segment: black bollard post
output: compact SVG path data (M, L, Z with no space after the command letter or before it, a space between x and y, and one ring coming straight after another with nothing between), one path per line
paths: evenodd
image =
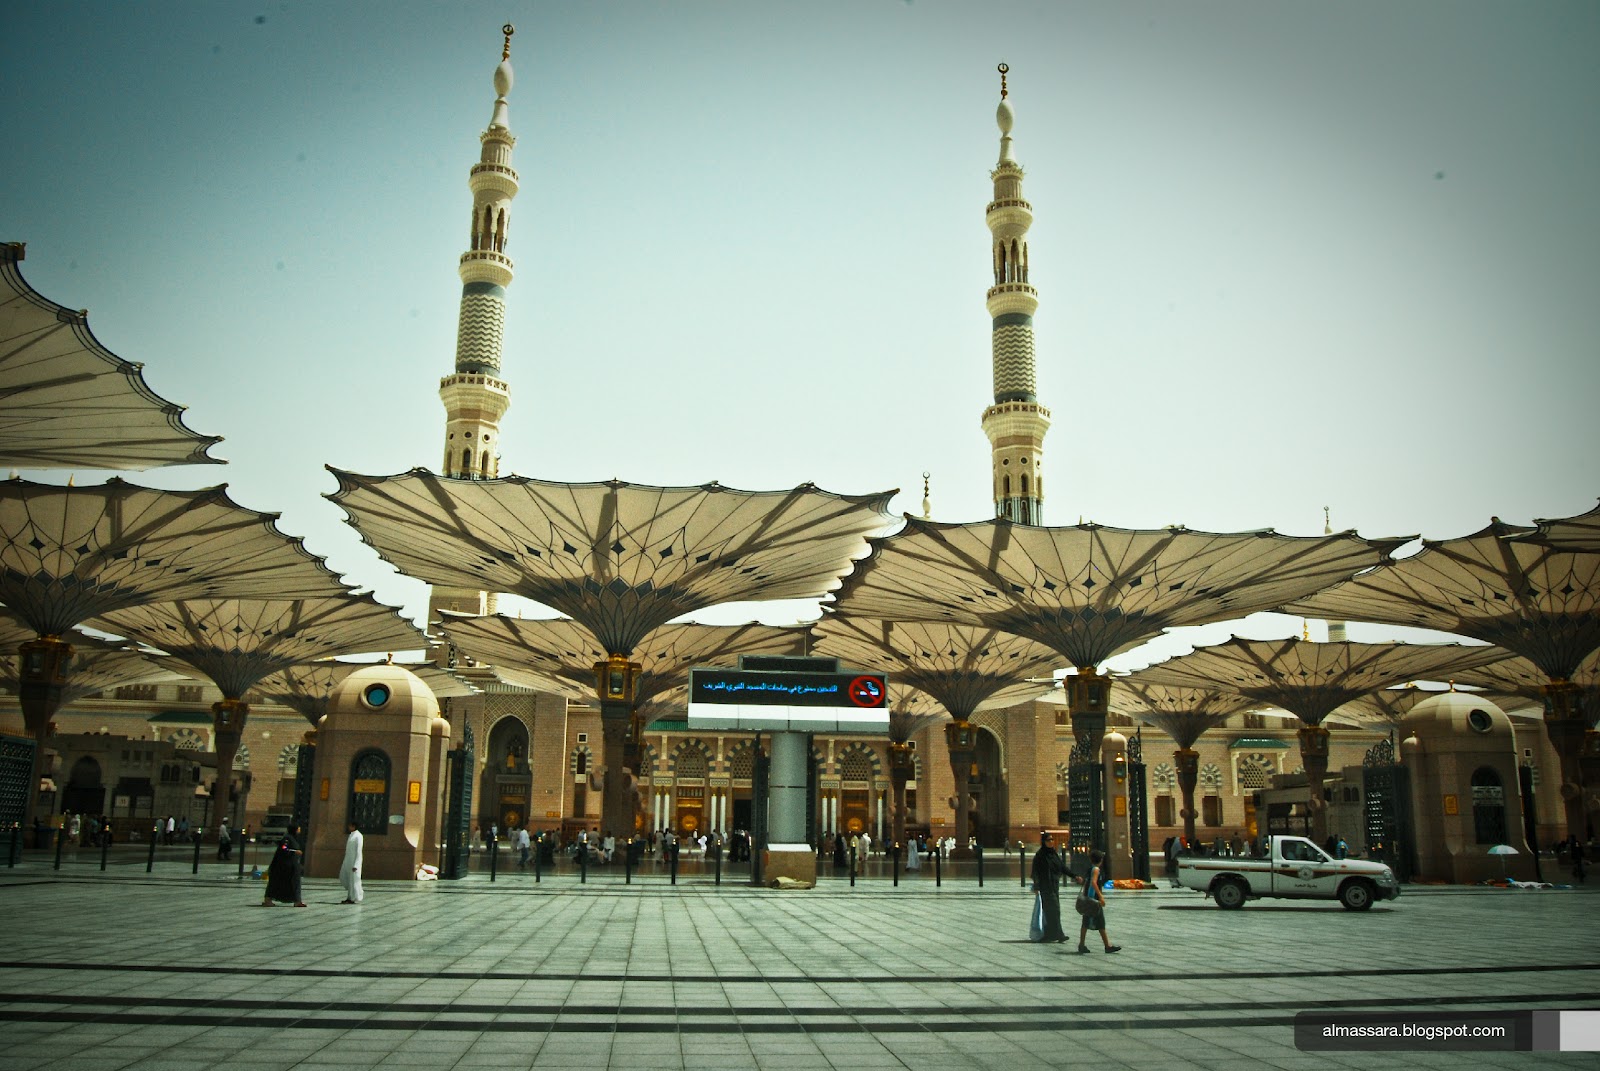
M631 836L625 844L625 884L631 885L631 880L634 856L633 846L634 840Z
M56 848L53 869L59 871L61 864L61 856L64 843L67 833L67 827L63 826L59 831L56 841Z
M721 886L722 864L722 851L720 845L712 849L715 853L715 886Z
M679 851L677 846L675 845L669 850L670 858L670 883L675 886L677 882L679 859Z
M534 858L535 880L536 884L542 883L542 861L543 853L544 839L542 836L539 841L535 844Z
M194 839L194 849L192 870L192 874L198 874L201 848L201 838L197 835Z
M849 883L852 888L856 885L857 854L857 847L852 844L849 854Z
M892 855L893 877L893 887L898 887L899 883L901 863L901 856L902 850L900 844L896 843L893 847Z
M147 874L152 872L156 846L157 834L153 828L147 859ZM154 828L160 829L159 824Z
M492 884L496 881L497 873L498 836L491 837L489 844L490 874L490 880Z
M978 885L981 889L984 885L984 856L982 847L979 844L975 849L977 868Z
M238 863L238 867L237 880L244 880L245 863L251 841L247 828L241 832L239 840L240 852Z
M103 873L107 868L107 861L110 839L108 831L102 829L100 836L101 840L101 852L100 869Z
M936 888L942 886L942 861L944 853L943 845L939 845L934 854L936 884Z
M20 822L14 822L11 827L8 848L8 867L15 867L20 853Z
M1028 868L1026 858L1026 849L1024 845L1019 842L1019 888L1027 888Z
M587 843L580 841L578 848L578 853L580 865L580 884L586 884L587 871L588 849Z

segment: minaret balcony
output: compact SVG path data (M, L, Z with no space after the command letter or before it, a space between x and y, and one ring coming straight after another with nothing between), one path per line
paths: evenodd
M504 287L509 286L514 276L513 263L509 257L491 250L473 250L462 254L459 264L458 271L463 283L488 282Z
M1030 284L1017 282L998 284L989 289L986 296L986 306L991 316L1019 313L1031 316L1037 309L1039 302L1037 289Z
M498 199L509 200L516 196L520 188L518 173L508 166L494 163L480 163L473 166L469 175L469 187L474 194L492 193L498 195Z
M1020 200L1002 200L989 203L986 215L986 224L996 239L1011 240L1024 236L1030 228L1034 218L1027 202Z
M986 208L988 214L1004 208L1020 208L1031 213L1031 203L1019 198L1014 199L1002 199L989 202Z

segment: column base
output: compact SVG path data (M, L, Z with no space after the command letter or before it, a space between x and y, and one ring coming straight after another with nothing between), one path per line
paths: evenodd
M777 888L813 888L816 882L816 853L807 843L793 844L772 844L764 854L762 875L767 886ZM779 879L789 879L785 883Z

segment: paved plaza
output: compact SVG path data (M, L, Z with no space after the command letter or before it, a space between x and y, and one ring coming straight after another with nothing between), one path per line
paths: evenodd
M675 887L651 865L629 886L615 868L589 874L479 873L458 882L370 883L365 904L344 907L335 881L307 880L308 909L259 907L260 883L209 862L193 877L180 849L167 849L147 876L144 853L124 849L103 874L88 855L55 870L44 852L0 872L7 950L0 958L0 1067L3 1071L244 1068L782 1068L1173 1068L1596 1067L1596 1054L1463 1052L1311 1053L1294 1048L1293 1014L1310 1009L1340 1013L1600 1007L1599 890L1521 891L1408 888L1400 900L1357 915L1331 905L1260 901L1223 913L1194 893L1166 889L1110 894L1108 920L1122 954L1075 955L1072 945L1032 945L1025 940L1031 896L1019 886L1015 854L979 888L970 870L937 887L926 870L896 888L883 876L856 885L831 876L812 892L756 891L687 866Z

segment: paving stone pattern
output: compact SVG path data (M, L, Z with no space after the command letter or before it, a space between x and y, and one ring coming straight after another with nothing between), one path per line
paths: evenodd
M1075 955L1073 945L1036 946L1024 940L1031 898L1015 881L957 876L938 889L920 874L897 889L881 878L852 887L836 878L809 892L765 892L688 873L676 888L651 871L630 887L608 872L580 886L574 873L474 875L460 882L369 883L366 903L343 907L336 882L307 881L308 909L259 907L260 884L208 865L196 879L172 863L148 877L140 866L52 868L44 856L0 872L0 904L9 938L0 957L0 1071L249 1068L613 1068L910 1069L1091 1067L1320 1068L1600 1066L1595 1054L1465 1052L1311 1053L1294 1048L1292 1018L1300 1010L1343 1012L1600 1008L1596 891L1407 890L1400 900L1357 915L1333 905L1263 901L1226 913L1186 890L1112 893L1107 919L1122 954Z

